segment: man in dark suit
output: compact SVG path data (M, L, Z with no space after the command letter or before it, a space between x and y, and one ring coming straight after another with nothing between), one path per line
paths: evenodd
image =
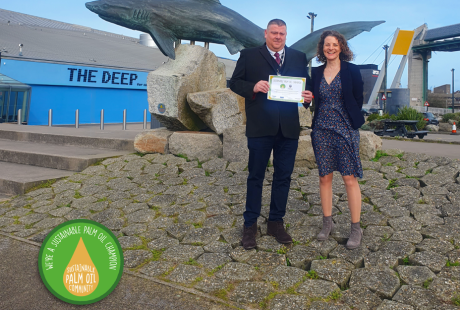
M259 47L242 50L230 83L230 87L232 91L245 98L247 122L246 132L249 152L246 209L244 216L245 221L242 242L244 249L256 248L257 220L260 214L263 182L268 161L273 150L274 162L274 173L273 177L270 210L267 226L267 234L275 237L278 242L285 244L291 243L292 239L285 230L283 220L285 214L289 188L297 150L300 127L297 103L268 100L267 94L269 89L268 79L270 75L276 75L296 77L303 77L307 79L307 88L309 89L309 77L307 71L307 61L304 53L289 48L285 46L287 31L285 22L278 19L270 21L265 32L266 44ZM303 90L302 95L306 103L310 103L312 99L312 92Z

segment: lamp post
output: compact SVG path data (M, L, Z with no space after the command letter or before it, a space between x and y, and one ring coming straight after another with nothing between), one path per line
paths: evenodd
M384 84L384 93L386 99L387 97L387 72L388 60L387 55L389 46L388 45L384 45L383 47L385 51L385 67ZM384 114L386 111L386 106L387 108L386 101L385 99L384 106Z
M455 69L453 67L452 69L452 96L452 113L454 113L454 107L455 97L454 82L454 73Z
M313 12L309 12L307 18L311 20L311 34L314 30L314 20L317 16L318 15ZM309 62L309 74L311 77L312 65L312 58Z

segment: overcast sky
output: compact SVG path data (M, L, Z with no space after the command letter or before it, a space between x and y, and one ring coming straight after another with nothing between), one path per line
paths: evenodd
M268 21L274 18L280 18L286 21L288 25L287 45L293 44L310 32L310 21L306 17L310 11L318 15L315 21L315 30L335 24L356 21L370 21L385 20L385 23L376 27L370 32L365 32L349 41L351 46L356 55L355 63L360 64L364 62L377 64L380 68L384 58L383 43L391 43L391 36L398 27L403 30L413 30L426 22L429 29L460 23L460 0L443 0L441 5L437 5L431 0L388 0L379 2L370 0L366 2L359 0L337 1L339 0L319 1L291 0L286 1L264 0L221 0L222 4L237 12L264 29ZM67 0L22 0L20 1L2 1L0 8L56 20L135 37L139 37L139 33L134 31L111 24L101 19L95 14L86 9L84 0ZM460 90L460 52L449 53L441 52L433 54L429 64L429 88L445 84L451 84L452 76L451 69L456 68L455 90ZM211 44L211 49L220 57L237 59L238 55L230 55L224 46ZM389 85L399 65L401 56L393 56L389 68ZM402 79L402 86L407 87L407 67Z

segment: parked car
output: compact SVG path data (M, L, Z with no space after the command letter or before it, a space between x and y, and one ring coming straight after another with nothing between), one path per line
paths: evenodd
M439 122L434 115L430 112L424 112L423 114L422 112L425 122L426 120L428 124L437 125L439 125Z
M375 108L370 108L369 111L371 114L375 114L378 113L379 109Z
M369 116L371 114L368 109L362 108L361 112L363 116Z

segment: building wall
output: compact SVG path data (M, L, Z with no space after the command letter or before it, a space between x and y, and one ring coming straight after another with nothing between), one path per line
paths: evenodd
M446 84L441 86L436 87L433 89L433 93L442 94L449 94L450 92L450 84Z
M104 119L105 123L121 123L123 120L123 110L127 109L127 122L142 122L144 109L148 110L147 93L145 90L132 90L77 87L32 85L32 93L29 116L29 125L44 125L48 124L48 113L49 109L53 109L53 125L75 124L75 111L79 108L80 120L80 124L92 124L100 122L100 111L104 108ZM150 121L150 113L147 113L148 121Z
M0 72L32 87L30 108L28 124L33 125L46 125L48 121L48 110L53 109L53 125L75 124L75 111L79 108L80 118L80 124L100 123L100 110L104 109L105 123L120 123L123 119L123 110L127 109L127 122L143 122L143 110L148 108L146 85L147 72L131 71L120 69L110 69L98 67L89 67L73 65L35 62L4 59L0 68ZM150 120L150 113L148 113L148 120Z

